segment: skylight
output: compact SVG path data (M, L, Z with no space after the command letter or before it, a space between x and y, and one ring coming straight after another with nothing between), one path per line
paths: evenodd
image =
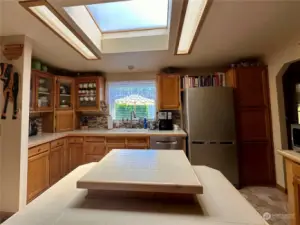
M168 22L168 0L133 0L129 1L123 1L104 3L88 5L86 7L90 12L100 29L102 33L109 32L119 32L133 30L156 29L163 28L167 28Z

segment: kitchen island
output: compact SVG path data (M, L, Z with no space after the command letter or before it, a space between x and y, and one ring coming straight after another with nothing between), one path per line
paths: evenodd
M106 196L95 198L87 198L87 194L88 190L76 188L76 182L87 173L103 163L108 155L101 162L87 164L79 167L73 171L28 205L22 210L3 223L3 225L92 225L100 224L119 225L129 224L152 225L200 225L263 225L267 224L259 214L255 210L228 181L219 171L203 166L198 166L182 169L187 171L192 170L198 180L198 184L203 185L203 194L192 194L193 198L193 202L177 199L179 198L151 198L148 194L146 198L140 195L136 197L124 195L110 198ZM176 165L176 156L168 155L168 163L159 166L169 167L169 163ZM170 176L174 176L177 172L172 170ZM162 151L156 151L155 154L161 154ZM156 168L155 164L150 169L152 170ZM160 180L157 185L164 184ZM160 179L160 175L158 173L156 178ZM182 178L185 174L179 174ZM169 171L166 167L165 171Z
M288 195L288 211L291 216L290 225L296 225L300 224L300 153L292 150L278 150L277 153L278 154L282 155L284 157L285 167L286 179L286 183Z

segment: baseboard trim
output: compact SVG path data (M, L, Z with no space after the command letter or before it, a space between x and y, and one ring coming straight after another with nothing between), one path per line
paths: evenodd
M0 211L0 223L12 216L14 213L10 212L8 212Z
M287 193L287 189L278 184L276 184L276 188L285 193L286 195Z

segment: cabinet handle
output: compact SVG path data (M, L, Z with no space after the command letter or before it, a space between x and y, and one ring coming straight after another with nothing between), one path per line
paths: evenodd
M42 150L39 148L38 151L39 152Z

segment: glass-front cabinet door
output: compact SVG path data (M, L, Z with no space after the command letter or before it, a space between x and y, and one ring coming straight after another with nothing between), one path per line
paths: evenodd
M54 94L53 89L54 79L53 81L53 76L45 73L38 73L35 75L36 89L36 110L39 111L53 111L53 98Z
M74 79L66 77L59 77L57 78L56 95L57 99L56 100L56 108L60 110L69 110L73 109L74 103L73 104L74 94Z
M30 104L30 109L31 113L33 111L35 111L35 79L34 72L31 73L30 88L30 100L29 98Z
M99 83L97 77L96 79L92 78L80 78L82 79L77 79L76 83L77 99L76 98L77 104L77 110L97 110L99 107L99 94L98 87Z

